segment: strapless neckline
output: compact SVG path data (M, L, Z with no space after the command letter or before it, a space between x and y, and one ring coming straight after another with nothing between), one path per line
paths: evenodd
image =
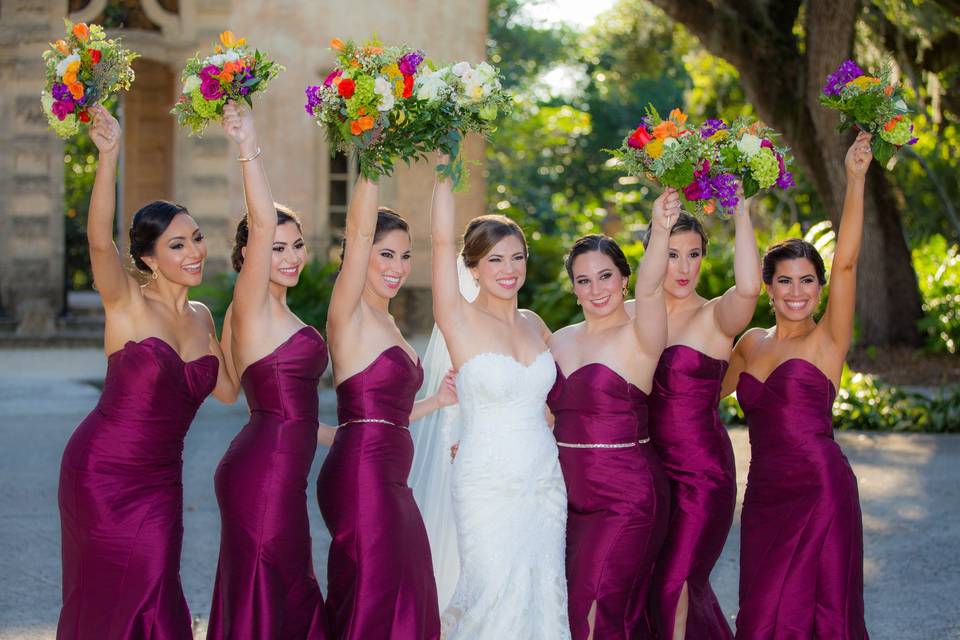
M270 352L259 358L253 362L247 365L240 377L241 381L254 366L261 364L269 358L277 353L287 345L291 343L299 335L310 328L313 332L314 336L322 341L322 337L316 329L310 325L305 325L297 330Z
M402 354L404 358L410 365L416 369L422 368L421 362L419 356L415 362L402 346L394 344L383 350L365 367L359 371L353 374L336 385L337 390L346 383L355 378L367 372L383 357L388 353L394 350L399 350Z
M634 384L626 380L623 375L604 363L598 362L592 362L583 365L574 370L568 375L564 373L558 363L556 365L559 376L565 381L569 381L581 372L592 367L598 367L608 372L628 386L646 397L648 394Z
M728 361L713 357L691 346L680 343L675 344L664 347L663 354L672 349L682 349L690 351L711 361L729 365Z
M740 372L740 378L746 377L753 380L762 387L766 387L770 380L784 368L787 364L796 362L805 364L807 368L812 370L829 383L831 392L834 398L838 392L832 380L818 367L809 361L798 357L794 357L786 360L777 365L768 375L763 381L747 371Z
M520 361L512 355L493 351L486 351L475 354L462 363L459 369L461 371L475 361L484 356L491 356L500 358L511 362L523 369L529 369L536 365L542 357L551 353L549 349L545 349L539 353L535 357L528 365Z
M157 343L164 347L185 366L203 361L209 358L213 358L217 362L217 357L213 354L205 354L199 357L189 361L185 360L173 346L161 338L154 336L150 336L139 341L133 340L129 340L118 350L113 352L107 357L108 361L117 355L127 350L130 345L138 346L139 345L144 345L148 343Z

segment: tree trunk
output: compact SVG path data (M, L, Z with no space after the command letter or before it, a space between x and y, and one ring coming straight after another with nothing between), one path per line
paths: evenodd
M820 105L818 99L823 79L851 54L854 30L860 7L858 0L808 0L806 9L805 50L802 54L791 30L800 2L788 0L759 3L728 0L713 3L706 0L652 0L670 16L688 27L711 53L724 58L737 67L748 99L755 105L762 120L781 132L801 168L813 185L836 229L839 221L845 189L844 156L853 134L837 135L838 114ZM858 343L867 345L920 344L917 321L922 317L921 300L912 261L900 221L899 210L885 170L874 163L867 176L863 241L859 260L856 308L859 326Z

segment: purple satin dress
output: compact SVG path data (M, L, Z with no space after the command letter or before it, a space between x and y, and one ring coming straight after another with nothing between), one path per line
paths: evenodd
M741 373L736 392L748 422L752 454L741 519L740 605L736 637L745 640L786 640L816 638L859 640L868 638L864 620L862 523L856 477L833 436L831 411L836 392L831 381L813 364L795 357L777 366L763 383L747 373Z
M218 466L214 480L221 516L221 544L207 639L255 638L265 640L321 640L327 637L324 606L312 563L310 527L307 510L307 479L317 446L318 382L328 362L326 345L317 331L309 326L300 329L271 353L248 366L240 377L251 413L249 422L235 437Z
M665 535L669 506L669 485L650 443L636 444L647 438L647 395L604 364L594 363L579 368L566 378L560 369L547 401L555 417L554 434L559 444L559 458L567 489L568 507L566 556L569 618L573 640L583 640L589 636L588 612L597 603L593 638L632 640L649 637L644 611L653 566ZM621 447L574 448L562 444L628 445Z
M327 611L334 638L341 640L432 640L440 637L438 601L429 544L422 518L407 481L413 458L413 443L408 426L415 395L423 381L423 369L397 344L382 352L370 365L337 386L339 428L319 475L317 489L320 509L332 537L329 554Z
M688 598L686 637L722 640L734 637L709 582L709 576L721 553L733 520L737 492L735 462L731 441L718 415L719 393L729 363L708 356L686 345L674 345L665 349L658 365L649 402L651 439L670 481L671 509L667 536L658 559L650 594L649 614L658 638L672 638L677 608L685 582Z
M191 617L181 587L179 572L183 530L182 457L184 439L198 408L217 383L218 359L211 354L186 363L165 341L152 336L138 342L130 341L109 357L104 388L97 406L75 430L65 449L61 465L59 492L62 536L63 602L57 632L57 639L124 640L192 640Z

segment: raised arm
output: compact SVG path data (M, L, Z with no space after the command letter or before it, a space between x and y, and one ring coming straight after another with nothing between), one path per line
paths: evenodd
M226 133L237 145L242 172L247 213L248 235L243 264L235 285L233 299L237 319L244 323L253 318L267 316L273 241L277 224L277 215L262 159L251 110L230 101L224 108L223 127Z
M94 118L88 132L99 153L98 161L88 214L87 235L90 261L95 284L106 309L129 303L137 282L128 274L123 265L113 235L116 200L116 175L121 139L121 130L118 122L101 104L89 108Z
M431 211L432 286L434 316L438 325L446 336L462 321L465 300L460 294L455 231L455 211L452 185L449 179L441 177L437 174L432 200Z
M761 289L761 272L758 247L749 211L749 202L745 202L741 190L738 207L734 215L735 231L735 249L734 266L735 284L723 294L720 300L714 307L714 318L716 325L723 334L732 338L739 334L749 323L752 318Z
M650 225L650 238L642 260L637 270L634 310L634 328L641 348L648 356L656 358L662 351L667 341L667 318L662 286L667 269L669 257L669 238L672 227L678 217L681 206L678 193L673 188L668 188L654 202Z
M872 158L869 135L861 132L846 154L845 163L847 185L831 271L829 297L822 322L833 344L845 355L852 339L855 304L857 262L861 245L863 224L865 177Z
M360 176L357 182L350 200L346 221L344 258L332 292L327 321L328 330L336 331L338 327L343 326L353 319L358 312L360 302L365 285L367 269L376 229L379 198L379 184Z

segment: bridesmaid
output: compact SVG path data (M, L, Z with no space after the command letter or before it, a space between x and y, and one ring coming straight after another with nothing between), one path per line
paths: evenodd
M335 377L340 425L320 472L317 488L320 509L332 537L328 565L328 613L334 639L439 639L440 630L437 594L427 533L407 481L413 458L413 442L407 426L430 412L455 401L449 382L435 396L414 403L414 398L423 380L423 370L415 351L404 339L387 309L411 270L411 240L407 222L388 208L378 208L379 185L362 177L357 183L348 211L341 269L332 294L327 325Z
M864 617L862 522L856 479L847 460L833 438L831 411L844 360L852 339L857 261L861 241L865 176L871 160L870 136L861 132L845 156L846 191L831 273L830 294L821 322L813 320L825 279L823 260L812 245L796 238L773 245L763 257L763 280L775 311L776 325L769 329L751 329L740 339L733 353L723 390L731 391L734 383L749 426L752 455L741 520L740 606L736 637L741 639L820 638L867 639Z
M573 640L596 638L629 640L648 636L643 612L653 566L665 534L669 507L669 487L647 434L647 398L667 334L662 282L666 271L669 232L681 208L678 194L670 188L654 202L650 244L638 271L636 285L636 320L630 318L623 305L631 268L617 243L604 235L589 235L576 240L565 264L586 321L555 332L548 343L559 368L556 382L547 399L555 418L555 434L568 495L567 549L568 609Z
M748 208L741 195L734 217L735 235L734 287L710 301L697 294L696 288L702 260L707 250L707 237L698 219L682 212L670 233L670 260L663 286L667 309L668 345L660 359L650 399L650 429L652 441L671 484L671 511L667 536L658 559L650 594L650 618L657 637L678 640L685 638L730 639L732 635L708 578L719 557L732 524L737 493L735 464L731 442L717 412L720 390L735 337L744 330L752 318L761 284L758 250Z
M156 200L135 213L130 230L130 254L137 269L150 277L143 287L125 268L113 239L116 171L121 139L120 125L102 106L94 106L90 135L100 154L90 205L87 229L91 266L106 314L105 343L108 365L103 391L97 406L77 428L66 445L61 465L59 495L62 534L63 602L57 633L58 639L192 639L191 618L181 587L179 572L182 540L182 452L185 435L202 401L212 392L220 400L233 403L238 393L223 364L213 322L207 307L188 299L189 287L200 284L207 250L199 227L183 206Z
M250 410L250 420L231 443L216 471L215 485L221 516L221 544L207 639L247 637L282 640L326 638L324 605L313 568L306 491L308 476L317 445L318 381L327 364L327 347L317 330L303 323L286 305L287 289L297 284L306 256L299 220L290 210L273 203L251 112L231 102L224 107L223 127L229 137L237 144L248 213L238 226L232 264L238 272L232 303L226 314L222 341L228 367L243 387Z

